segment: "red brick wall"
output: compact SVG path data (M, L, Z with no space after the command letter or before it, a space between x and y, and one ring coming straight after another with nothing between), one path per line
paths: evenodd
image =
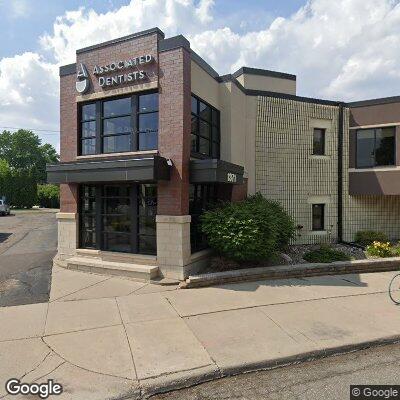
M219 200L237 202L244 200L247 196L247 178L244 178L243 183L239 185L225 184L219 184L217 187L217 195Z
M78 213L78 184L60 184L60 199L61 207L59 211L67 213Z
M69 75L60 77L60 158L61 162L75 161L77 154L77 115L76 92L75 87L76 77L75 74Z
M242 200L246 199L247 195L247 178L244 178L243 180L243 184L237 185L232 185L232 190L231 201L234 202L242 201Z
M147 54L151 54L154 58L153 63L143 66L143 70L149 73L149 79L144 82L158 81L158 41L161 37L158 33L153 34L140 37L127 41L77 54L77 63L83 62L87 68L91 79L91 89L87 94L98 92L106 92L107 90L98 86L98 78L92 75L94 65L104 65L116 61L128 59ZM78 105L76 98L78 94L75 89L76 75L73 74L60 77L60 158L61 162L68 162L75 161L78 154L78 124L77 117ZM77 212L77 185L61 185L60 191L61 212ZM123 84L119 86L111 87L111 89L121 88L122 90L130 85ZM132 82L131 86L136 86L144 81ZM111 76L116 75L121 72L115 72L103 76ZM134 69L130 69L123 72L124 73L134 71Z
M160 156L171 159L173 163L170 182L158 182L158 215L187 215L189 211L189 172L191 119L190 108L191 96L190 53L184 47L168 51L159 54L159 134L158 144Z

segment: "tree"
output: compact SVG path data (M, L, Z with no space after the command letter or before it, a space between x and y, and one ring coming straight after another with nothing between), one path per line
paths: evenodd
M58 163L59 157L53 146L49 144L42 145L41 139L31 131L21 129L15 132L3 131L0 135L0 196L5 196L12 206L17 207L31 207L36 204L38 194L37 189L38 184L46 182L46 163ZM44 189L40 191L41 200L48 194L51 198L52 204L56 204L54 197L57 189L49 190Z
M35 204L37 197L37 186L35 178L28 172L23 170L12 170L6 160L0 159L0 197L5 196L8 202L15 207L21 208L26 207L30 208Z
M19 171L20 173L29 174L38 183L46 182L46 163L58 163L59 157L54 147L49 144L42 145L41 139L31 131L21 129L15 132L3 131L0 135L0 158L7 162L12 171Z

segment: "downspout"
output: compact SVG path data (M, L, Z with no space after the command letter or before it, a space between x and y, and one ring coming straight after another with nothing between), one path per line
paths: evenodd
M338 139L337 148L338 164L337 168L338 178L338 184L337 193L338 197L337 204L337 237L339 243L343 241L343 153L344 131L344 104L339 102L338 127Z

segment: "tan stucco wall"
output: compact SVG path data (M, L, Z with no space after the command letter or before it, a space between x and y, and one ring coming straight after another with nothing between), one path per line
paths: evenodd
M218 109L220 109L219 90L219 83L199 66L197 63L192 60L191 63L191 89L192 93L196 95Z
M301 235L296 238L296 243L315 243L337 241L337 169L338 107L308 103L284 99L265 97L258 97L258 104L255 159L256 163L256 190L261 192L266 198L277 201L283 206L294 219L296 225L302 225ZM326 156L312 156L313 131L314 127L326 128ZM319 232L312 232L312 203L325 203L325 231Z
M239 76L238 75L237 80L247 89L262 90L296 95L296 81L294 80L266 76L249 74L243 74Z
M221 159L240 165L244 166L245 172L245 177L248 178L248 193L251 194L255 193L255 138L257 102L255 97L246 95L232 82L220 83L220 99L221 121Z

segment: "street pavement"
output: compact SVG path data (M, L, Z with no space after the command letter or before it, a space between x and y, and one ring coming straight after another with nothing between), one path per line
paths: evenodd
M63 385L64 391L58 399L107 399L138 398L158 391L178 388L236 373L301 361L338 351L345 351L400 338L400 319L399 308L390 302L386 289L393 273L375 273L239 283L196 289L178 289L174 286L163 286L119 278L91 274L53 267L50 302L0 308L0 397L19 399L5 394L4 382L11 377L18 377L27 382L43 382L50 378Z
M400 344L376 347L353 353L326 358L271 370L237 375L206 383L189 388L153 396L150 400L219 400L223 399L238 400L348 400L350 396L350 385L399 385L400 355Z
M11 216L0 217L0 307L44 302L48 301L50 288L52 258L56 254L57 240L57 228L55 214L55 210L48 211L34 210L14 211Z

